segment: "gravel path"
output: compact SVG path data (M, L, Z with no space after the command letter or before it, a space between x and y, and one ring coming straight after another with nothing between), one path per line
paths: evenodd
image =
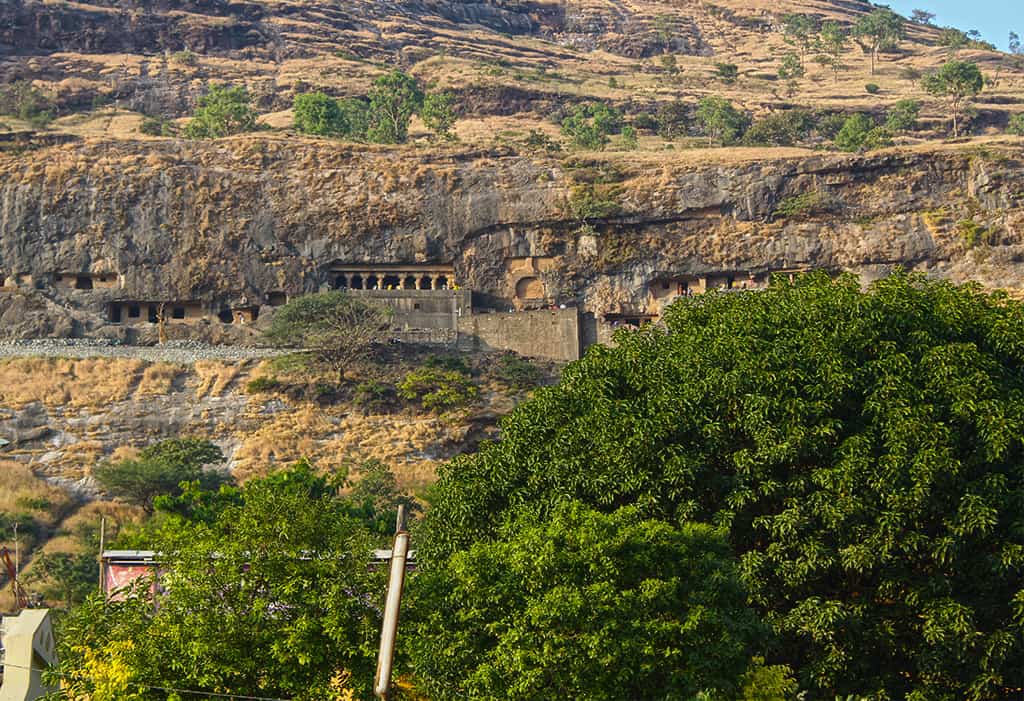
M154 362L158 361L187 364L200 360L241 360L258 359L282 355L282 350L234 346L214 346L192 341L171 341L159 346L132 346L90 339L32 339L34 340L0 342L0 357L48 357L81 358L101 357L137 359Z

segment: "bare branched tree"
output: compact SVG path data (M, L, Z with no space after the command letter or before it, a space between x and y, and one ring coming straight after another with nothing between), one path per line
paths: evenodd
M265 335L268 341L279 347L300 348L310 353L317 362L337 373L340 381L344 381L347 368L354 362L370 357L373 343L386 337L393 312L389 307L369 302L342 290L299 296L277 311Z

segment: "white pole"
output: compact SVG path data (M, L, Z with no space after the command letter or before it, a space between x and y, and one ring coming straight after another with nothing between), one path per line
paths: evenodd
M394 648L395 644L409 542L409 535L405 529L405 522L404 506L399 505L398 510L396 533L391 558L388 590L384 613L374 692L375 696L384 701L388 700L392 669Z

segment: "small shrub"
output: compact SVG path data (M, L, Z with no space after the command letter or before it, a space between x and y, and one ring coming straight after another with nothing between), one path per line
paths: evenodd
M865 87L866 92L870 94L878 94L881 90L880 86L876 84L872 83L867 83Z
M619 87L617 79L613 76L608 78L608 87L611 89L615 89Z
M631 126L626 126L622 128L621 134L622 138L621 145L624 150L636 150L638 147L638 142L636 129Z
M170 57L171 62L179 65L188 66L195 66L198 62L198 58L196 54L186 47L184 50L173 53Z
M827 196L819 191L812 191L785 198L780 201L773 214L773 218L796 218L803 217L825 208L828 202Z
M910 99L905 99L897 102L893 106L888 112L886 122L886 128L894 132L906 132L916 129L917 123L921 108L921 101Z
M833 139L841 130L847 119L847 115L840 113L829 113L820 116L815 125L815 131L824 138Z
M269 376L262 376L251 379L246 385L246 393L253 394L271 392L277 390L281 385L280 381L273 377Z
M892 145L891 133L885 128L876 126L871 118L867 114L858 113L847 118L834 141L836 147L841 150L851 152L865 150L871 150Z
M801 110L789 110L769 115L754 122L744 137L744 142L751 145L774 146L791 146L807 137L813 124L813 119L809 112Z
M509 387L517 389L529 389L538 385L542 376L541 371L532 363L514 354L510 353L502 356L497 363L495 374L498 379Z
M523 143L528 149L544 151L550 153L561 151L561 145L541 130L535 129L531 129L525 138Z
M423 363L424 367L449 371L459 372L467 376L471 374L471 369L463 356L455 354L450 353L446 354L432 354L427 356Z
M424 367L408 373L397 387L398 395L405 399L420 401L424 409L441 411L458 407L469 402L477 396L478 389L465 374L461 372Z
M651 132L656 132L659 128L659 122L655 115L648 112L640 112L633 117L632 122L632 126L636 129Z
M716 75L724 84L731 84L735 83L738 77L738 68L735 64L727 63L716 63Z
M995 232L988 228L971 219L964 219L957 222L955 230L963 242L966 248L972 249L980 245L990 245L993 241L995 237Z
M1010 118L1007 129L1007 133L1020 136L1024 136L1024 113L1019 113Z
M376 381L365 381L356 386L353 397L353 402L366 413L383 413L393 407L397 398L397 392L395 387L387 383Z
M590 219L605 219L621 213L621 206L617 199L618 189L600 189L590 184L575 186L572 190L568 203L569 213L578 220L583 221Z

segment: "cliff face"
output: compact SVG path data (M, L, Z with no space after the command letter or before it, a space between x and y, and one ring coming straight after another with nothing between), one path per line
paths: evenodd
M683 157L653 156L586 162L463 150L370 149L323 142L253 137L207 142L93 142L44 148L26 156L0 158L0 274L19 285L18 293L0 293L0 313L6 321L23 320L30 309L38 324L4 323L3 336L89 333L103 323L103 302L112 299L199 301L208 308L267 303L271 291L295 295L329 285L332 263L453 263L456 280L499 308L512 301L527 269L549 302L577 304L596 314L645 312L656 280L721 273L744 274L805 267L849 270L871 278L898 264L958 280L973 279L992 287L1024 288L1020 259L1024 221L1024 149L1010 145L884 152L868 156L813 155L806 151L768 162L742 160L742 152L723 151L720 163L690 163ZM55 276L63 274L119 275L117 287L80 291L63 289ZM75 324L58 321L75 314Z

